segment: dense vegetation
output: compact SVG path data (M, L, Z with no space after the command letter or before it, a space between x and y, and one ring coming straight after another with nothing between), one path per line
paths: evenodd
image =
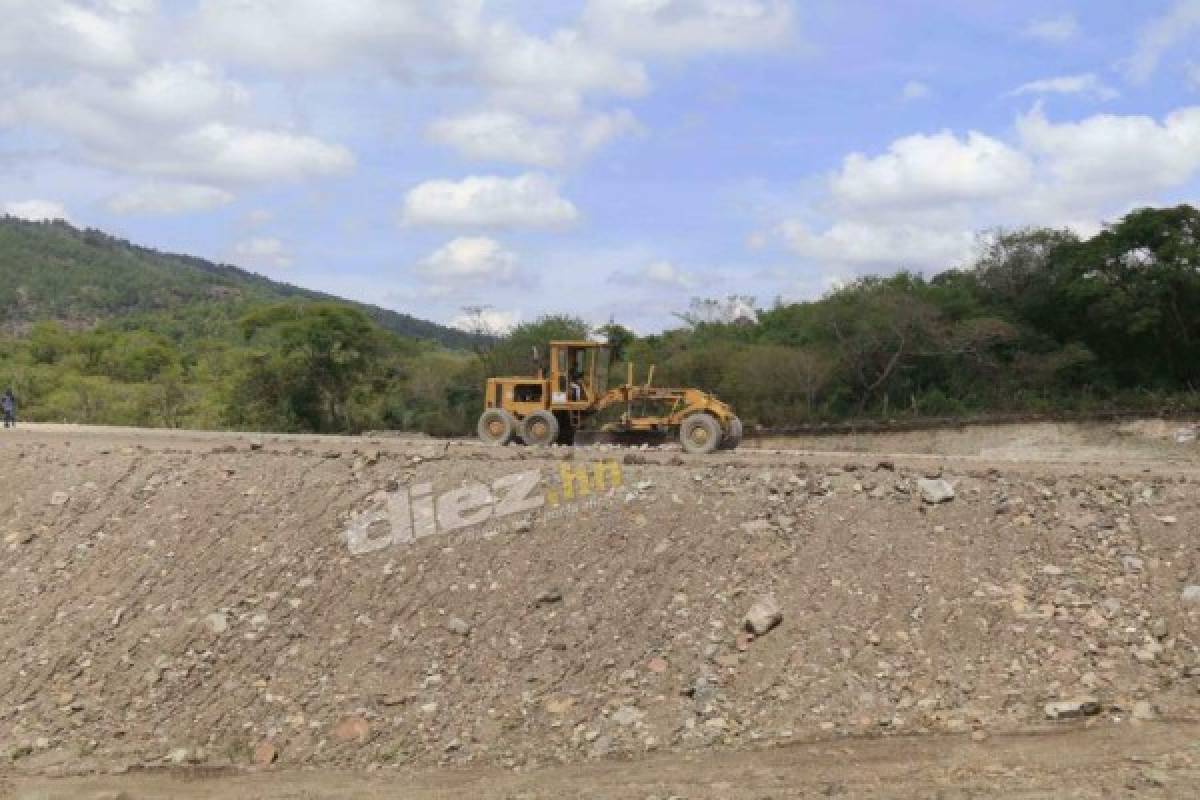
M927 278L911 273L865 278L809 303L777 304L748 321L742 314L747 298L694 301L675 330L639 338L615 322L595 332L571 316L546 317L500 337L464 335L459 350L387 331L362 307L273 294L235 270L237 301L202 299L231 267L196 268L189 259L149 260L162 268L137 272L142 290L129 294L127 266L75 257L53 277L20 265L57 263L62 251L27 253L14 249L14 236L0 236L0 289L4 323L42 319L1 344L0 384L13 385L28 418L126 424L329 431L398 428L441 434L464 433L474 427L484 375L528 373L530 347L553 339L605 334L626 360L657 365L657 382L707 387L733 403L746 422L776 426L847 418L943 416L974 412L1200 408L1200 211L1183 207L1139 210L1089 240L1055 229L1011 231L991 236L975 264ZM145 252L105 238L105 248L146 260ZM107 318L90 327L68 324L91 315Z
M724 324L707 313L686 314L689 327L636 342L629 350L637 361L657 361L665 380L709 386L731 399L746 418L773 425L856 416L950 415L982 411L1044 411L1195 406L1200 385L1200 211L1183 206L1171 209L1136 211L1091 239L1081 240L1068 231L1028 230L993 234L975 264L927 279L910 273L863 279L811 303L779 305L760 314L755 325Z

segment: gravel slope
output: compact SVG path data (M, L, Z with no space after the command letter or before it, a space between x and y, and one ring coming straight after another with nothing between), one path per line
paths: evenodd
M0 565L0 748L18 771L66 774L143 765L381 767L525 767L744 749L863 736L960 733L982 738L1008 732L1197 718L1200 606L1185 602L1185 587L1199 583L1197 473L1177 464L1000 462L960 458L756 451L692 458L672 452L494 450L420 440L242 436L38 429L0 439ZM560 469L614 459L621 462L621 487L356 555L344 535L353 517L427 482L433 495L537 472L536 498L561 489ZM775 603L783 619L758 638L745 632L746 613L759 602ZM922 498L922 480L950 483L954 499L934 505Z

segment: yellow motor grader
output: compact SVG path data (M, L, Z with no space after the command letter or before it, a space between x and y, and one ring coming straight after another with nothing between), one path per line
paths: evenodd
M703 454L739 446L744 428L732 408L707 392L690 388L661 388L652 386L654 367L650 368L645 384L635 384L633 365L629 363L625 385L608 388L610 349L606 344L581 341L551 341L547 365L534 353L538 373L536 377L496 377L488 379L485 391L485 407L478 424L478 435L485 444L504 445L517 439L528 445L571 444L592 441L636 442L677 435L686 452ZM590 430L587 423L604 411L620 412L616 419Z

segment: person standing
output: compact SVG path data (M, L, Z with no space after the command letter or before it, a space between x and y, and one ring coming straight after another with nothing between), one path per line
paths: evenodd
M11 389L7 389L0 398L0 413L2 413L4 424L4 428L12 428L16 426L16 400Z

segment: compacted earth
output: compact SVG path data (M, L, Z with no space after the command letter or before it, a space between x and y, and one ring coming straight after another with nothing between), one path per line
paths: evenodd
M29 426L0 435L0 797L41 798L551 798L1034 797L1195 796L1200 787L1200 449L1186 424L1153 422L1072 429L1018 426L913 437L792 439L699 458L669 448L486 448L472 443L383 436L333 438Z

